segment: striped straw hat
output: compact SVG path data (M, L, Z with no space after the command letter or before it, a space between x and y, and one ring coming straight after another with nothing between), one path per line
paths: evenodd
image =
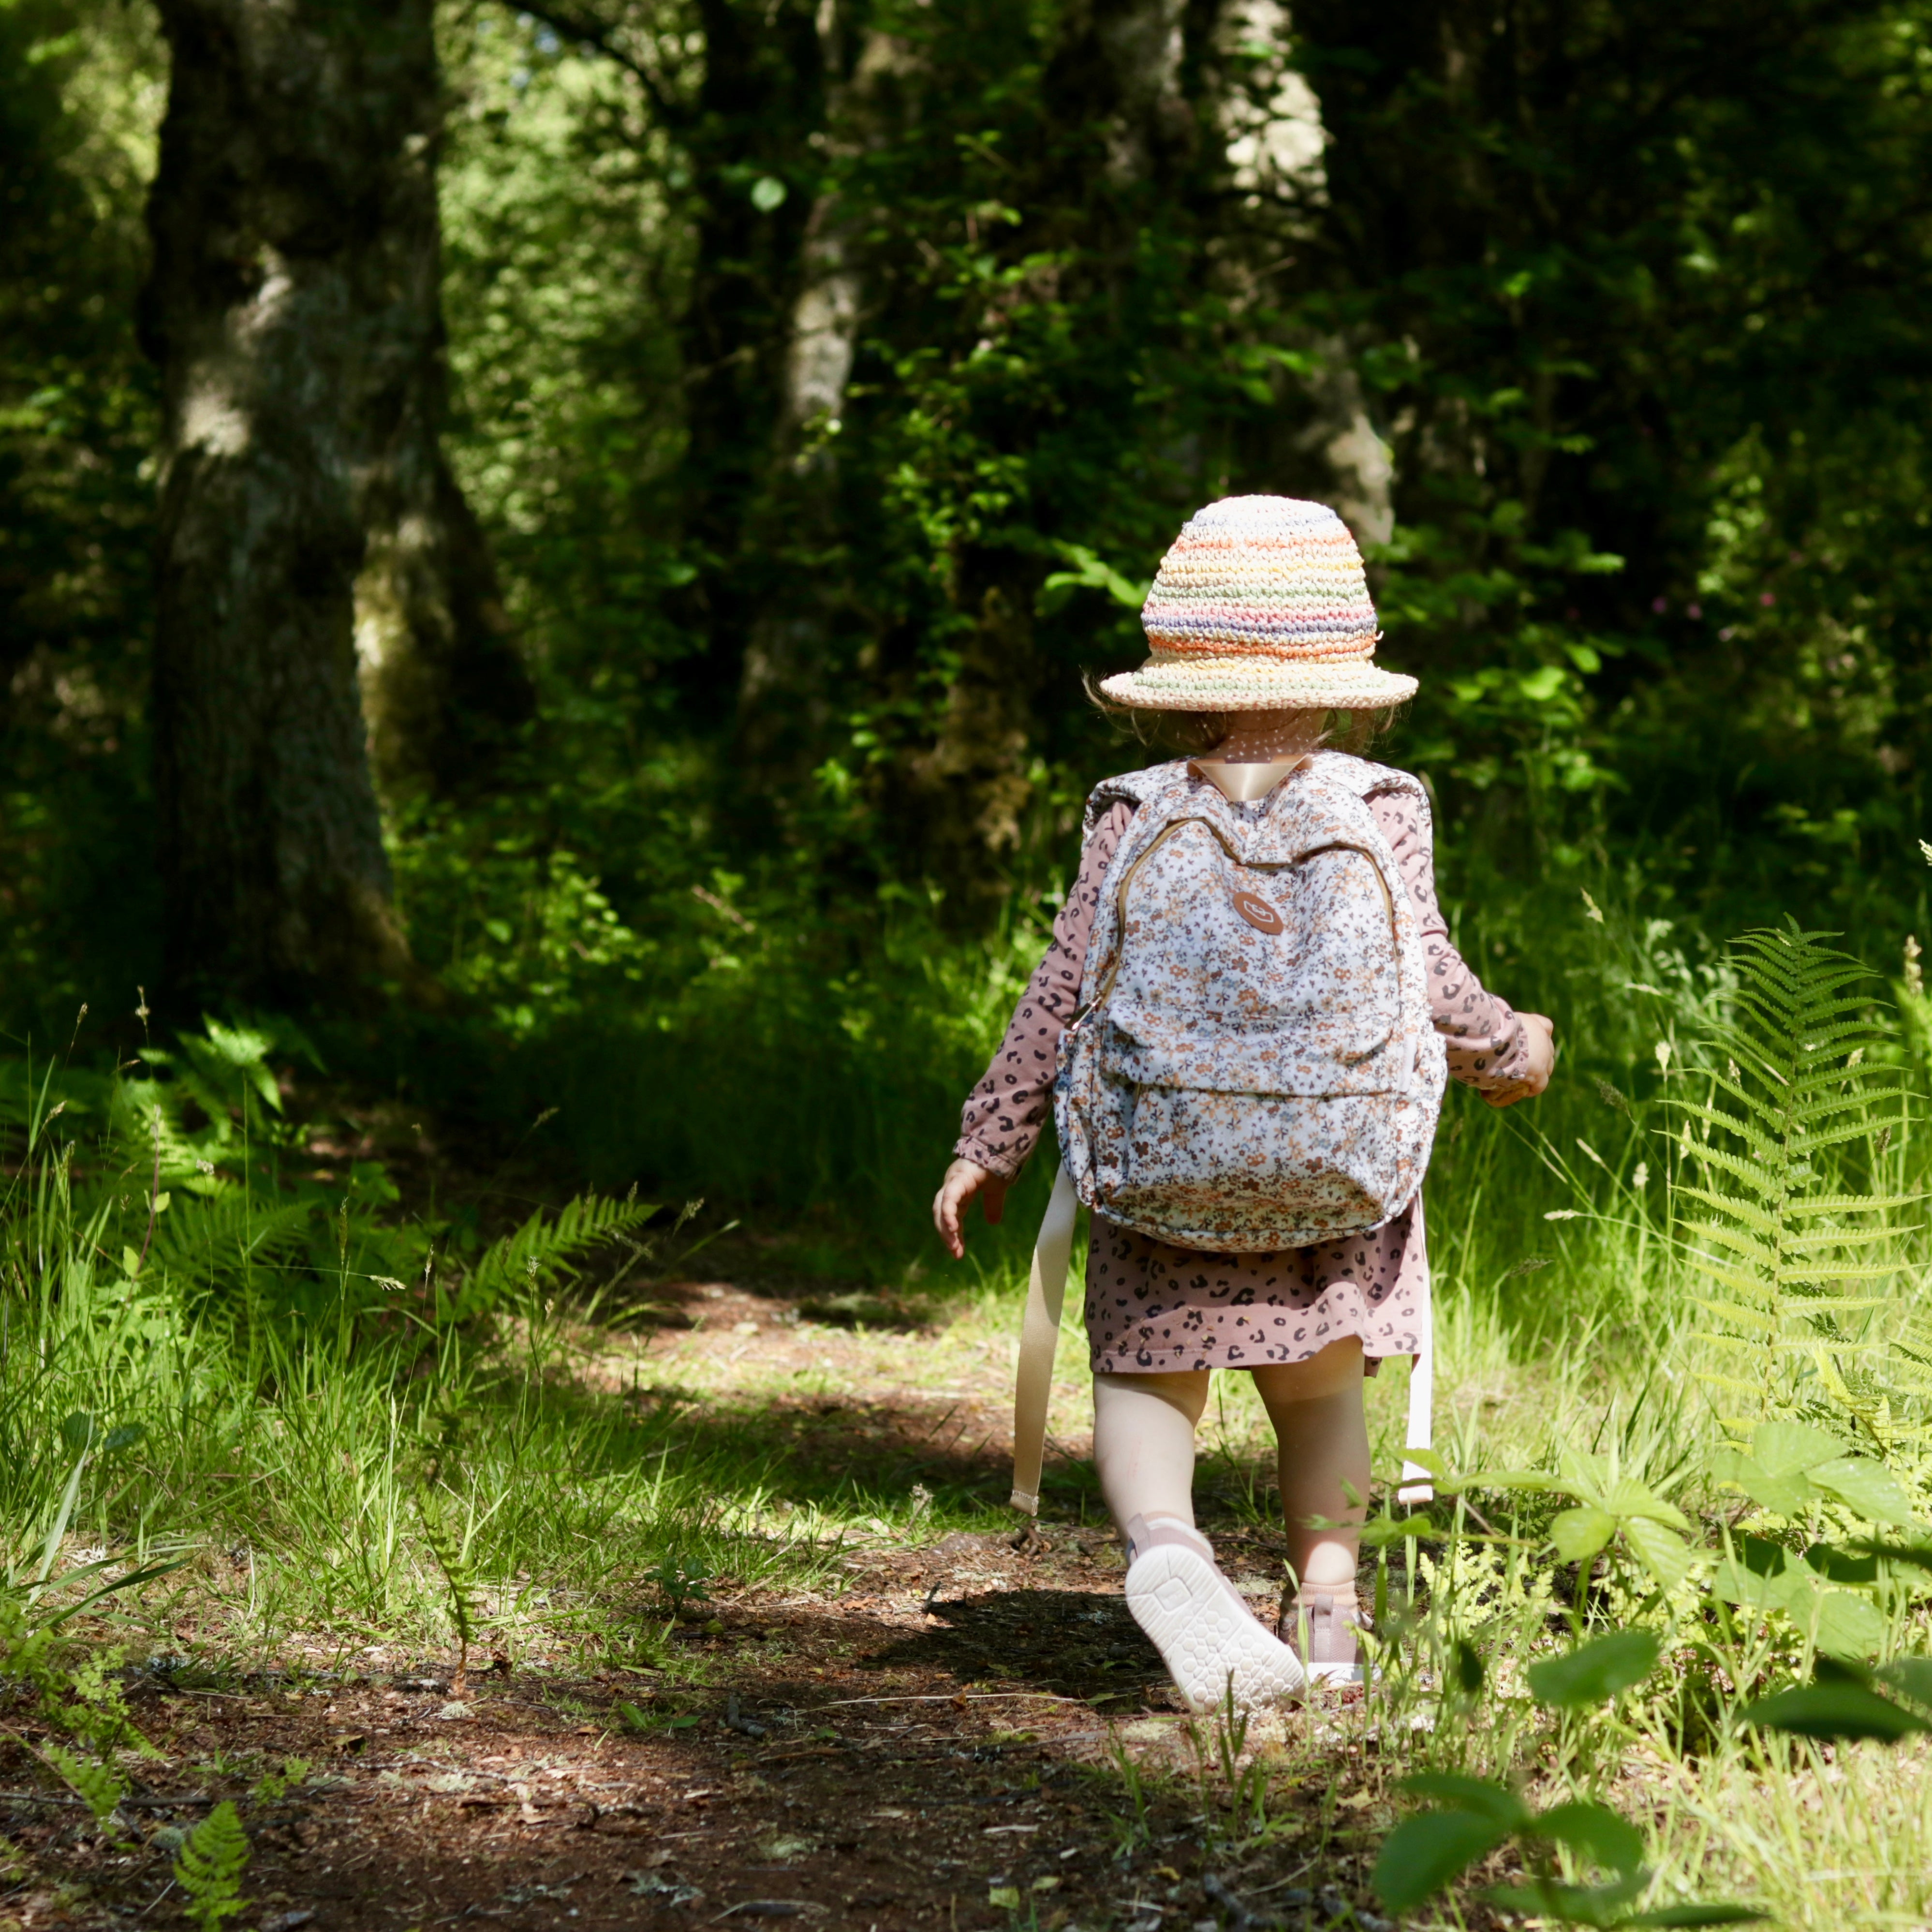
M1359 553L1348 529L1331 508L1318 503L1272 495L1224 498L1204 508L1190 520L1163 559L1141 615L1154 654L1138 670L1102 680L1100 689L1122 704L1144 708L1209 712L1300 708L1372 709L1400 704L1418 689L1415 679L1378 669L1371 661L1378 634Z

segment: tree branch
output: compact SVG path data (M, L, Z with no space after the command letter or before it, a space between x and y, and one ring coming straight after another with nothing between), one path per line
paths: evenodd
M662 123L671 130L682 132L692 127L696 118L691 110L676 104L667 95L656 76L645 64L614 44L611 27L553 4L527 4L519 0L518 10L550 28L562 37L584 46L622 68L638 82Z

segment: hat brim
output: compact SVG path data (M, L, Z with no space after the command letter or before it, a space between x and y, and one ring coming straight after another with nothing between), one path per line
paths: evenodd
M1099 688L1114 701L1136 708L1210 712L1298 708L1362 710L1388 708L1411 698L1420 686L1412 676L1382 670L1365 659L1312 663L1274 662L1245 654L1226 656L1192 656L1153 658L1137 670L1101 680Z

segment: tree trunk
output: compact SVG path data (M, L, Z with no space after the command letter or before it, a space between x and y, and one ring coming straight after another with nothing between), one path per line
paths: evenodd
M386 776L452 777L471 710L506 719L528 702L508 652L482 542L435 444L443 395L434 173L440 98L428 0L160 0L174 68L149 215L154 260L142 308L143 342L163 370L164 427L154 695L157 788L170 981L178 988L278 999L305 998L406 960L393 913L358 698L355 634L359 577L366 683Z
M753 532L768 482L771 452L784 434L786 360L810 210L796 190L800 176L819 170L810 139L824 131L823 77L814 7L809 0L699 0L706 62L687 144L701 196L691 295L682 330L687 391L687 446L680 494L696 574L681 614L705 643L682 674L691 696L704 710L728 720L736 699L752 630L770 594L772 573Z
M837 706L832 638L848 586L823 562L841 538L838 445L839 419L856 354L863 292L859 211L850 205L836 173L814 199L804 227L766 480L748 526L766 572L758 603L749 614L739 693L739 767L758 772L760 793L780 803L808 785ZM826 0L816 18L825 88L826 150L836 170L877 144L890 83L904 82L913 63L904 42L875 28L861 35L856 60L848 58L846 5Z

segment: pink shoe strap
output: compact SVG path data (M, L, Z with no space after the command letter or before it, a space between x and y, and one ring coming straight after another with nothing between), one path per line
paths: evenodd
M1125 1527L1130 1563L1152 1549L1173 1545L1188 1548L1212 1563L1215 1558L1211 1544L1194 1528L1172 1517L1157 1517L1150 1522L1143 1516L1137 1515L1130 1519Z

